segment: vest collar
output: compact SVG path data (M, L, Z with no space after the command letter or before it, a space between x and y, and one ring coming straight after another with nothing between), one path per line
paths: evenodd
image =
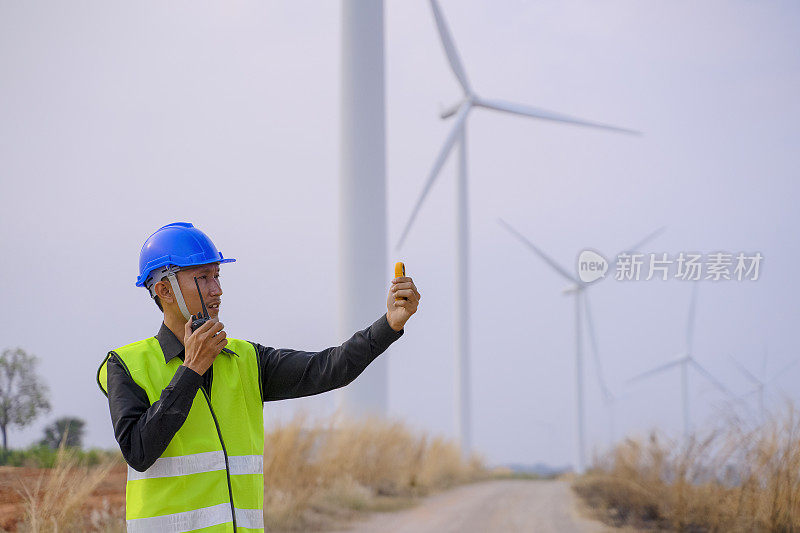
M175 357L179 357L183 361L185 348L183 344L167 326L163 322L158 332L155 337L158 341L165 358L165 362L168 363ZM234 355L238 357L238 354L228 348L223 348L222 352L230 355Z

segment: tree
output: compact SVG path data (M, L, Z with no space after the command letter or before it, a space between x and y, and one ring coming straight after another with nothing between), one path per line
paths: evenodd
M63 417L58 419L44 429L44 437L40 443L57 450L63 438L65 446L81 448L84 432L85 421L79 418L69 417Z
M0 357L0 432L2 432L3 449L7 450L7 431L9 427L24 427L28 425L43 412L49 411L48 389L35 372L36 357L28 354L20 348L14 349L5 349Z

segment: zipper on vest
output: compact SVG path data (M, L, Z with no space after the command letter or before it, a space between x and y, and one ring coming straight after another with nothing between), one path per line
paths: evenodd
M237 530L235 511L230 474L229 461L221 431L219 424L211 404L210 397L203 387L201 388L208 405L217 430L225 460L226 474L230 500L230 503L233 521L233 529L235 533Z

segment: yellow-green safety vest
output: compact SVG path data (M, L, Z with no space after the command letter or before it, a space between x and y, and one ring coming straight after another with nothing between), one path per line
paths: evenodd
M264 530L263 509L264 493L263 470L264 432L260 373L255 347L247 341L229 338L227 346L236 355L220 354L213 363L213 379L210 395L201 387L196 394L186 420L174 436L162 455L145 472L138 472L129 466L126 487L126 520L129 533L171 533L192 531L249 533ZM132 379L146 391L151 404L159 399L162 391L170 382L182 361L177 356L167 363L157 339L153 337L120 347L108 354L98 370L97 382L107 396L107 360L114 352L118 355Z

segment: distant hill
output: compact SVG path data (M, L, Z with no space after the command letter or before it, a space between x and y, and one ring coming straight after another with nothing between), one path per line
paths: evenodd
M568 465L562 466L553 466L542 463L536 463L532 465L517 463L509 463L511 464L501 465L509 468L515 473L526 475L534 475L545 478L549 478L556 477L562 474L572 471L572 467Z

